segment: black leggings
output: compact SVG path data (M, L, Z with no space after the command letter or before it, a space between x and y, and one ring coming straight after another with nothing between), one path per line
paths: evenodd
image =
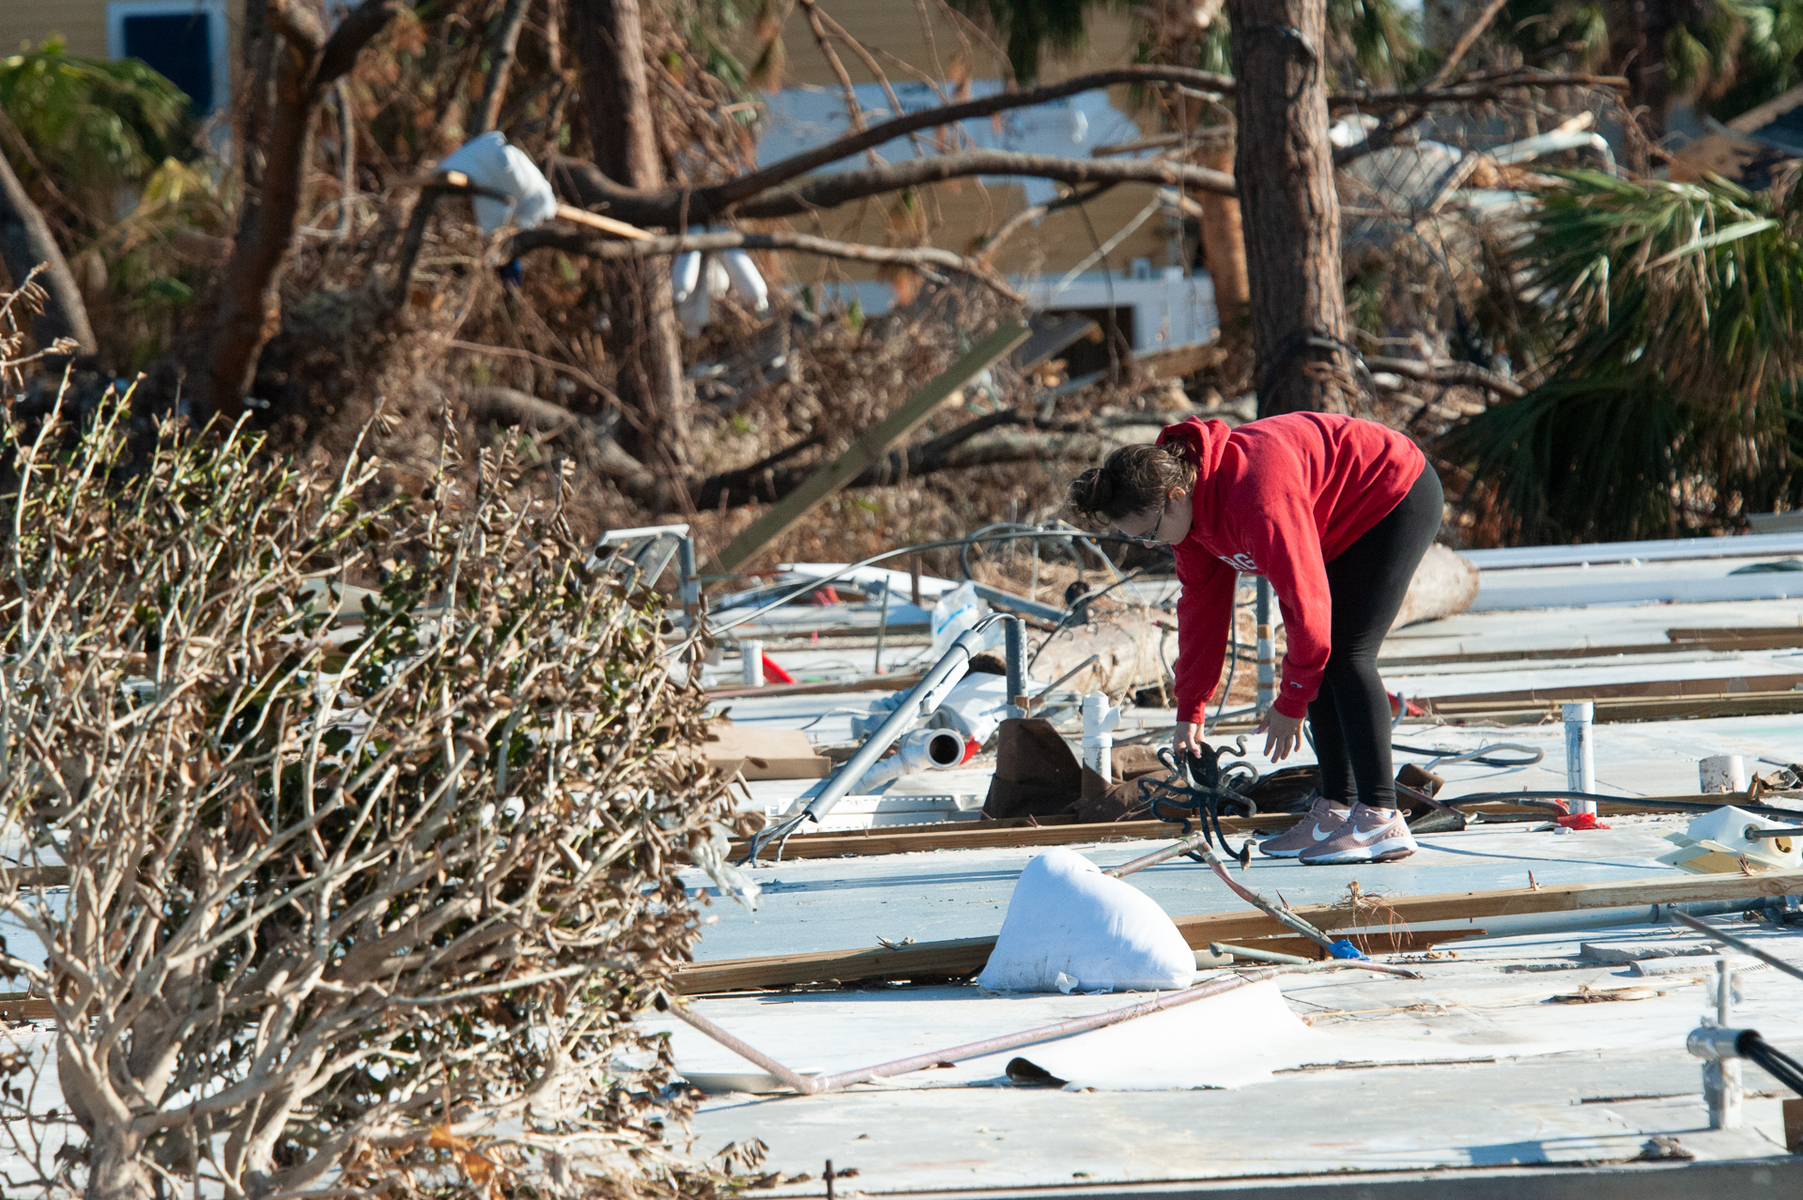
M1394 808L1396 802L1391 751L1391 713L1389 699L1375 664L1378 651L1399 611L1417 566L1434 540L1442 520L1444 498L1441 482L1430 463L1397 506L1325 567L1332 603L1331 652L1317 697L1307 711L1320 768L1322 793L1333 805L1348 806L1358 800L1374 808Z

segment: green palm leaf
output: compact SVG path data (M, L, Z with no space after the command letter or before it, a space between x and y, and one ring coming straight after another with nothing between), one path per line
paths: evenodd
M1567 170L1502 255L1522 294L1516 310L1533 314L1534 357L1549 365L1544 382L1523 399L1479 415L1450 432L1444 444L1449 455L1470 467L1479 495L1514 533L1529 540L1661 536L1730 523L1741 513L1799 499L1793 412L1803 373L1803 218L1795 184L1757 195L1721 181L1697 184L1618 180L1595 172Z

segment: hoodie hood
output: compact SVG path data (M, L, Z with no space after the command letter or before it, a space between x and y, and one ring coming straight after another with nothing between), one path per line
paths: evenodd
M1157 439L1159 445L1175 444L1183 447L1191 463L1196 466L1198 473L1198 485L1215 474L1226 451L1231 430L1226 423L1218 419L1203 420L1194 416L1179 423L1165 427Z

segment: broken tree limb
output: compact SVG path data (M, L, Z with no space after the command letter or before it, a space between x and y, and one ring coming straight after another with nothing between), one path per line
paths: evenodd
M629 224L560 202L556 207L556 215L560 218L620 237L641 241L654 240L654 235Z
M1090 73L1043 86L1000 93L895 116L737 178L690 190L638 191L613 182L611 175L566 158L555 165L585 207L602 204L612 213L635 224L674 228L682 219L702 223L736 212L741 216L787 216L800 210L764 211L763 197L794 194L793 189L778 191L803 176L906 135L1119 84L1170 83L1217 95L1235 94L1237 85L1231 77L1187 67L1145 64ZM1437 91L1419 90L1400 93L1343 93L1328 98L1335 110L1462 102L1495 91L1526 87L1625 85L1625 81L1606 77L1515 70L1476 78ZM1231 177L1211 171L1210 185L1199 189L1233 195ZM875 193L864 192L835 201L841 203ZM1007 174L1009 170L991 170L978 173ZM1100 181L1104 176L1090 175L1084 178Z
M1366 356L1364 362L1372 372L1385 372L1419 381L1472 386L1512 399L1518 399L1526 394L1526 388L1516 382L1470 363L1453 361L1424 362L1419 360Z
M61 338L73 339L84 353L94 353L98 347L79 289L45 219L14 172L4 153L0 153L0 259L16 289L37 271L35 282L45 293L44 309L32 321L33 336L39 351L47 351Z
M276 52L274 99L268 115L269 134L263 148L262 188L247 190L231 259L221 273L218 308L203 374L203 402L210 413L231 417L241 412L261 351L281 325L280 285L295 239L311 173L314 131L327 89L354 66L358 54L402 11L402 0L367 0L348 14L328 39L314 12L297 0L270 0L267 16L281 43Z
M936 247L883 247L840 241L809 234L782 232L716 232L655 237L628 224L560 204L558 215L616 233L631 229L625 236L640 239L624 242L546 228L525 231L515 237L511 245L515 258L535 249L551 248L608 261L734 249L797 252L844 260L904 266L926 273L936 269L968 275L1013 303L1024 303L1024 298L978 260Z
M1430 547L1417 567L1391 629L1422 621L1431 620L1464 612L1476 597L1480 582L1478 567L1446 546L1436 543Z
M1083 92L1121 84L1178 83L1206 91L1231 92L1234 81L1229 77L1193 68L1143 64L1091 73L1043 86L1001 93L894 117L720 185L697 191L707 193L706 204L728 207L825 166L907 134L991 115L1014 108L1028 107Z
M1096 458L1116 444L1088 434L1060 431L1024 436L1000 449L979 444L973 449L965 448L1006 425L1038 426L1032 414L1005 411L978 417L938 437L903 450L893 449L844 484L848 488L886 487L936 472L1009 461L1086 460ZM754 464L711 475L691 489L693 502L698 509L753 502L776 502L804 484L819 467L811 466L777 469L777 464L822 440L816 433Z
M475 121L469 131L472 136L496 129L507 86L507 80L516 56L519 39L531 0L508 0L499 29L490 49L490 63Z
M488 421L504 427L524 427L547 437L570 437L582 448L581 458L619 481L622 487L635 494L648 494L656 485L656 478L644 465L625 452L593 419L516 389L498 386L472 388L464 396L467 414L472 421Z
M645 190L625 188L608 179L591 164L562 158L553 165L552 178L558 189L585 209L601 209L633 225L669 229L726 218L765 219L796 216L915 186L974 176L1020 176L1052 179L1071 184L1153 183L1234 194L1231 175L1168 159L1100 160L983 150L933 155L826 175L780 185L731 204L718 200L716 188Z
M1024 341L1032 332L1025 322L1010 322L999 327L933 380L921 388L878 425L853 439L851 446L756 521L720 553L709 573L724 573L737 570L773 539L800 521L815 506L885 454L891 445L908 435L959 387Z
M1803 892L1803 871L1745 876L1683 877L1383 898L1381 910L1344 904L1296 907L1295 913L1320 929L1345 935L1360 930L1382 930L1437 921L1479 921L1490 917L1604 909L1653 908L1666 905L1793 895ZM886 979L975 974L982 969L997 939L991 936L865 950L820 952L689 964L676 974L676 988L685 994L792 985L820 980ZM1193 950L1212 943L1287 936L1285 927L1260 912L1232 912L1175 918L1175 924Z

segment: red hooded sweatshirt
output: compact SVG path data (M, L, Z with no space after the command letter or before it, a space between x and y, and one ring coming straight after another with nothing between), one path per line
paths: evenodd
M1425 465L1424 455L1408 438L1378 423L1334 414L1293 413L1258 420L1232 429L1219 420L1190 419L1164 429L1158 443L1182 445L1197 468L1191 531L1174 549L1179 583L1179 653L1175 676L1178 721L1200 722L1222 673L1238 572L1264 575L1277 595L1288 641L1275 708L1288 717L1301 718L1317 693L1330 652L1331 602L1325 566L1392 511L1414 485Z

